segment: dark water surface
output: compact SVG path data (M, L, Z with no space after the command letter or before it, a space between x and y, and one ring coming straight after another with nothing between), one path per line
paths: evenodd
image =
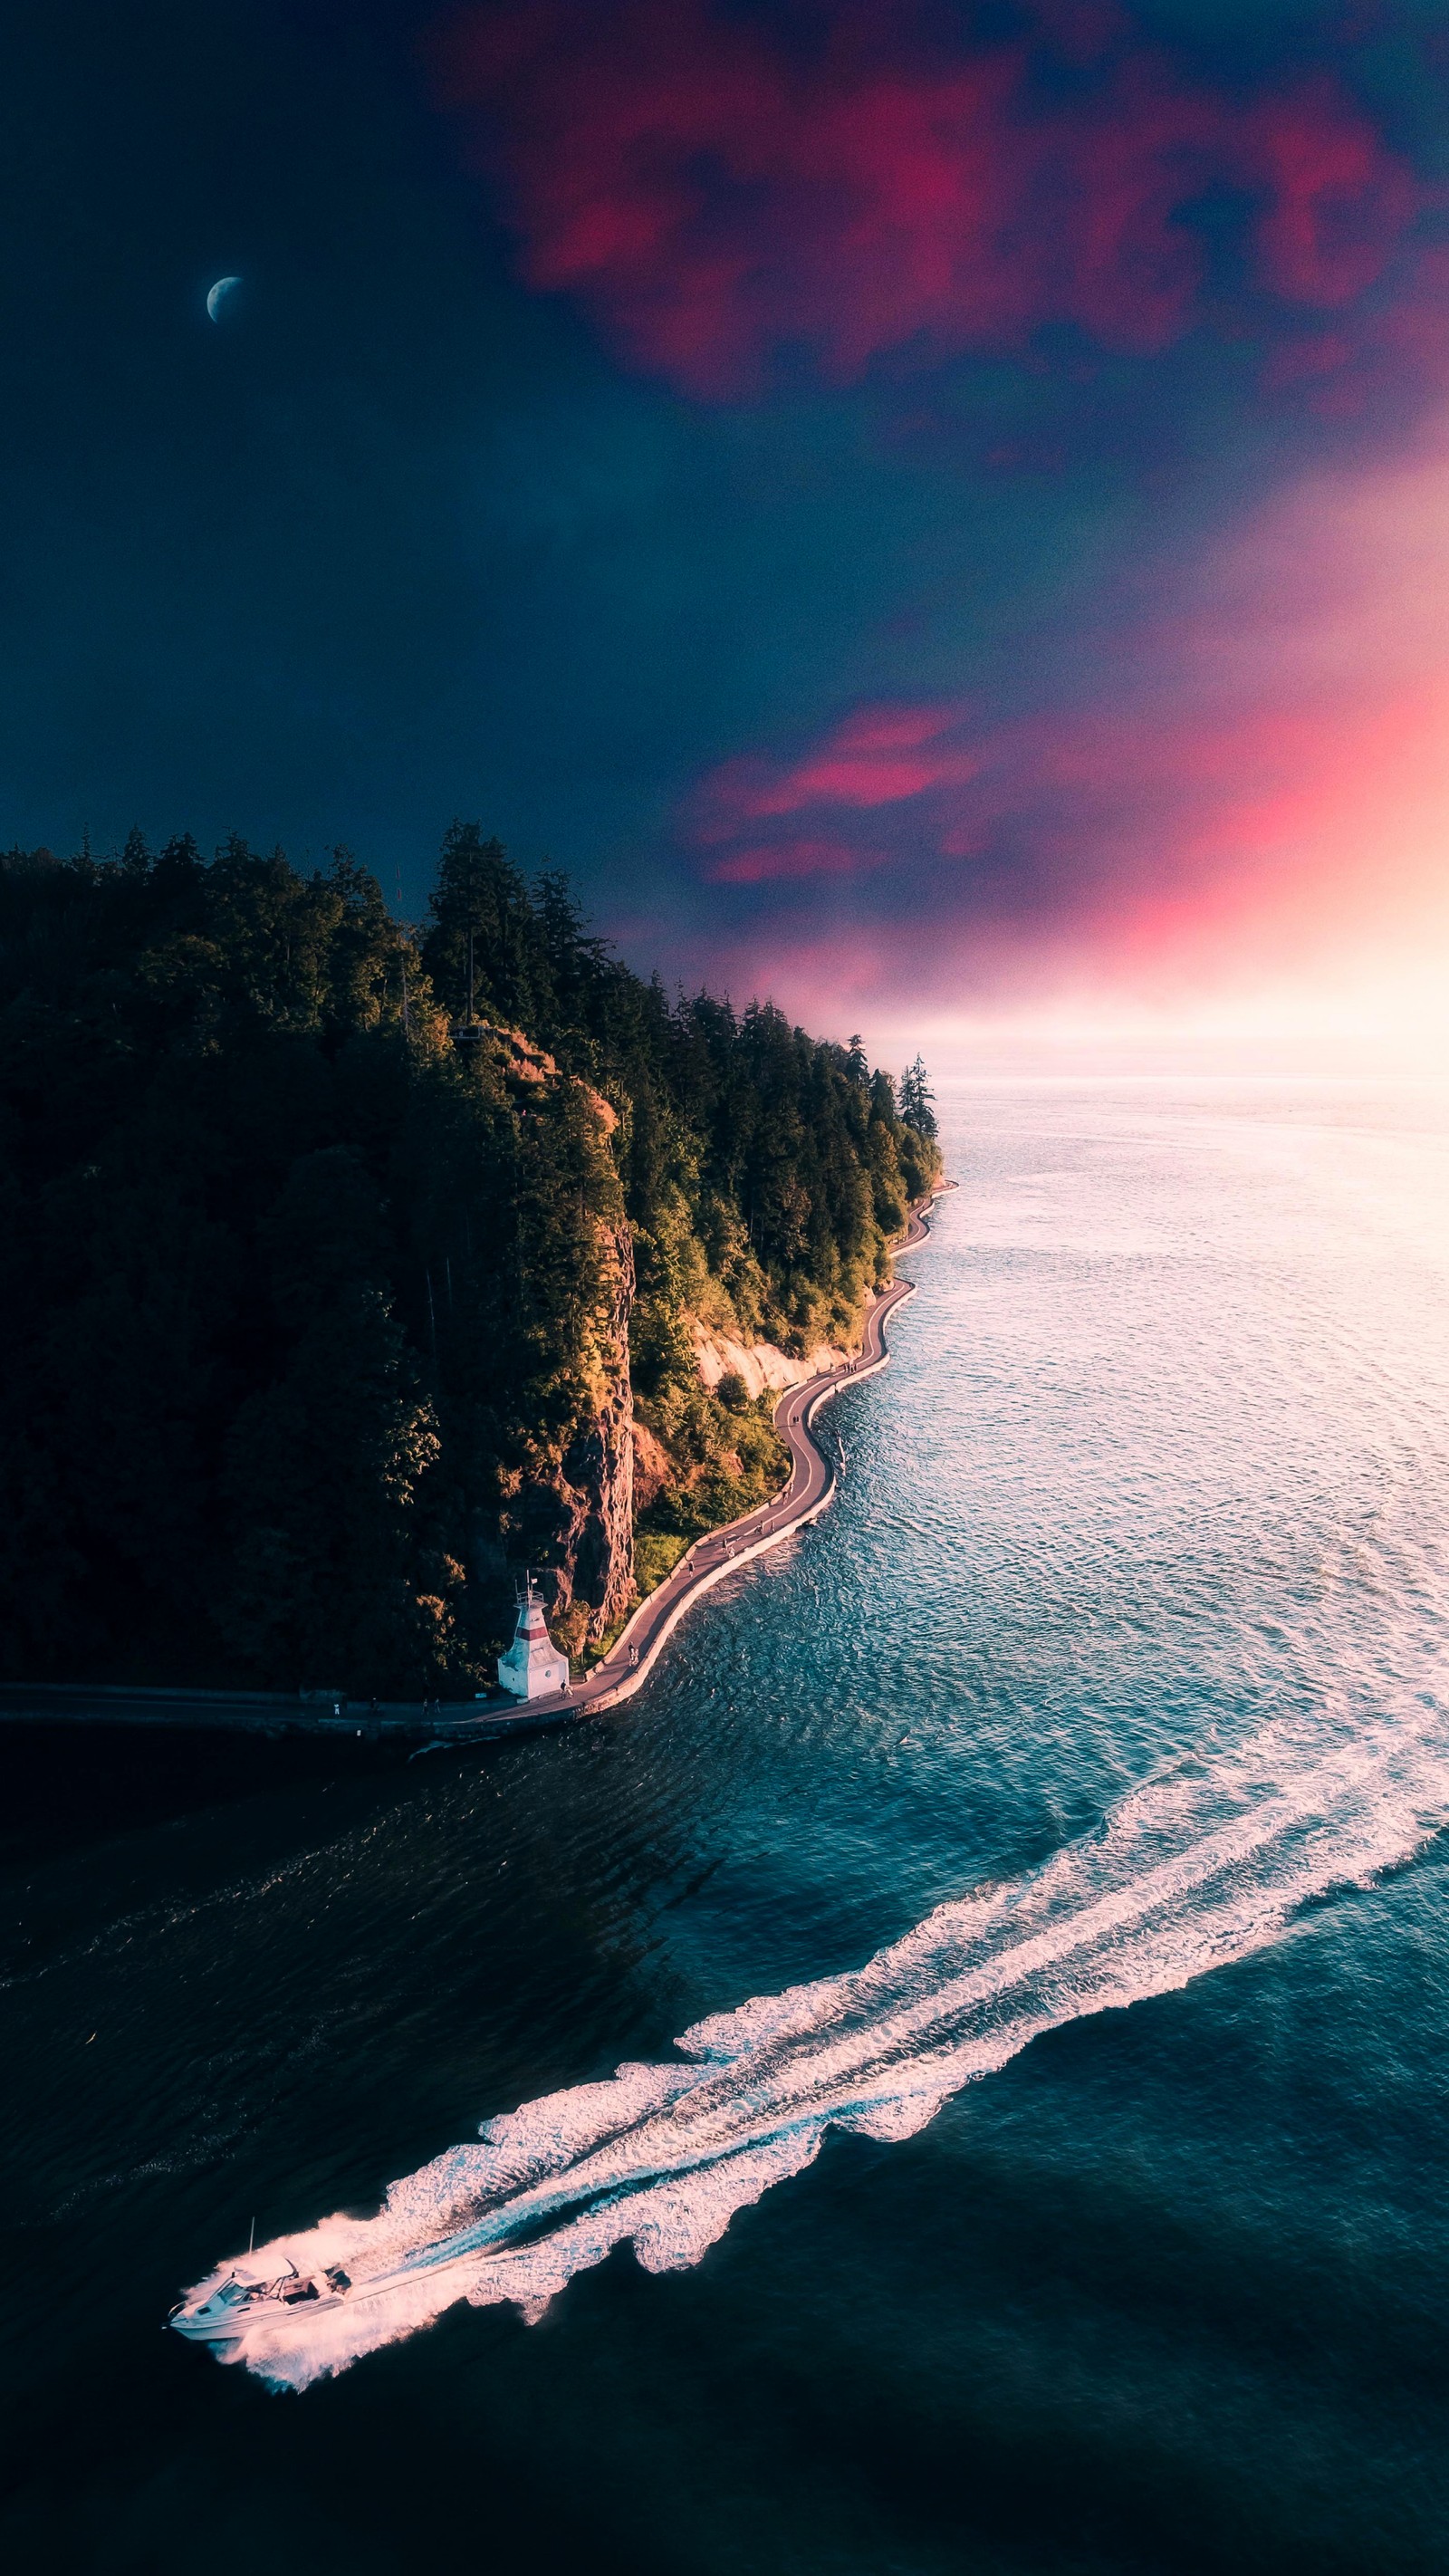
M690 1616L642 1697L606 1720L524 1745L331 1777L282 1748L2 1740L7 2493L0 2538L18 2568L366 2570L897 2571L1440 2571L1448 2564L1449 1869L1438 1830L1449 1810L1449 1109L1431 1089L1163 1084L979 1088L953 1104L950 1165L963 1181L913 1265L922 1293L893 1323L894 1367L825 1417L848 1462L834 1511ZM293 2244L333 2212L365 2256L479 2234L470 2305L398 2299L361 2340L225 2368L160 2329L176 2294L256 2236Z

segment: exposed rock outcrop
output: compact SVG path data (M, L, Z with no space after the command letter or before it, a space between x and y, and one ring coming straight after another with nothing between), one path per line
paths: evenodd
M671 1481L674 1471L668 1454L659 1438L644 1424L636 1419L632 1425L634 1497L635 1513L644 1513Z
M635 1289L631 1230L624 1223L600 1228L608 1303L599 1338L599 1392L592 1416L575 1434L552 1481L528 1486L518 1498L515 1547L522 1545L539 1566L541 1586L556 1632L577 1652L617 1624L631 1603L635 1591L633 1543L635 1430L629 1360L629 1325Z
M696 1317L690 1327L695 1363L701 1382L712 1391L727 1374L739 1375L752 1397L802 1383L824 1371L841 1366L853 1354L830 1344L820 1344L798 1359L767 1342L748 1342L720 1329L707 1327Z

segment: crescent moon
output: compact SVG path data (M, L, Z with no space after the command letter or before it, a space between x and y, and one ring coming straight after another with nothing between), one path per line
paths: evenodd
M240 276L228 275L217 280L208 291L206 298L206 309L209 317L214 323L218 321L222 305L230 293L241 284Z

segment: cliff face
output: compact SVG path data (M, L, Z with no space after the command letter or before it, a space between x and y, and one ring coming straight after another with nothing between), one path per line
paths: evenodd
M726 1376L738 1376L752 1397L802 1384L820 1373L842 1366L852 1353L833 1344L820 1343L797 1359L767 1341L749 1341L720 1329L712 1329L696 1318L689 1328L695 1364L701 1383L712 1392Z
M553 1478L527 1486L517 1498L518 1535L537 1561L555 1635L576 1654L621 1620L634 1597L634 1413L629 1361L629 1328L635 1286L632 1235L623 1222L600 1228L605 1297L598 1338L595 1401L590 1417L577 1429Z

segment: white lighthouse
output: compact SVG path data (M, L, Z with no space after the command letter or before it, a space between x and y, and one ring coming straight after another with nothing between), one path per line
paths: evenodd
M526 1701L565 1689L569 1680L569 1660L551 1644L543 1608L530 1573L526 1578L519 1605L515 1636L511 1646L498 1661L498 1677L501 1688Z

